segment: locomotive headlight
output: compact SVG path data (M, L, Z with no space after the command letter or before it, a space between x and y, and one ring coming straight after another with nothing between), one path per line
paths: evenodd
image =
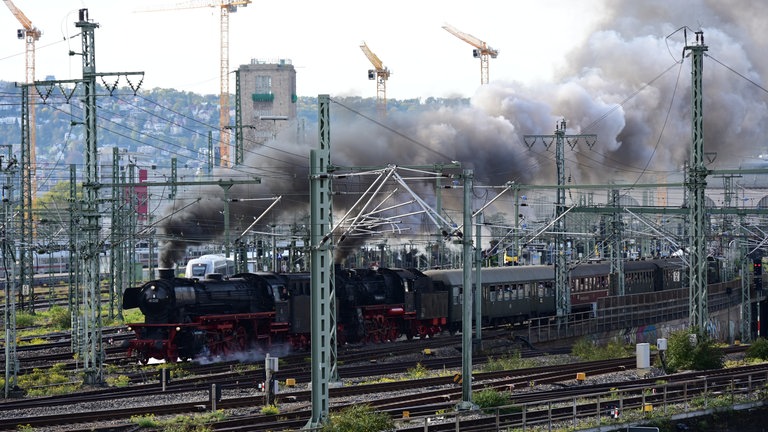
M127 328L127 331L132 331L132 329L129 325Z
M181 327L177 326L175 329L177 332L181 330Z

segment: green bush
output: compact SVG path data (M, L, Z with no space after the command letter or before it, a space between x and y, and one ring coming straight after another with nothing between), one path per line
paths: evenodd
M264 415L275 415L279 414L279 409L276 405L272 404L265 406L261 408L260 412Z
M391 431L395 429L393 420L385 413L378 412L368 405L352 405L336 413L331 413L328 422L321 428L322 432L374 432Z
M36 319L35 315L27 312L21 311L17 311L16 316L16 327L19 328L30 327L35 325Z
M486 413L490 414L495 413L494 408L511 404L510 403L511 393L507 391L500 391L490 388L487 388L473 393L473 402ZM520 411L520 407L508 407L499 411L503 414L508 414Z
M130 383L130 379L128 376L124 375L119 375L115 377L108 377L106 380L107 384L114 387L127 387Z
M408 368L407 373L410 379L421 379L425 378L429 376L429 369L425 368L419 361L414 368Z
M716 347L714 342L710 337L694 328L689 330L682 330L672 333L668 340L667 361L667 368L669 372L674 372L680 370L702 370L717 369L723 367L723 351ZM691 343L691 334L695 334L696 344Z
M56 329L71 329L71 316L70 311L66 308L59 306L52 306L46 313L48 316L51 326Z
M755 359L768 360L768 340L761 338L757 338L748 348L745 353L745 357Z

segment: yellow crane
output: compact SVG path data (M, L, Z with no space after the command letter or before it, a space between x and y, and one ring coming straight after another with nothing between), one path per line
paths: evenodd
M17 35L18 39L25 39L26 44L25 57L25 78L27 84L33 84L35 80L35 44L40 38L42 34L41 30L32 25L31 20L20 10L16 6L11 0L3 0L19 22L23 28L17 30ZM23 179L31 179L27 189L29 194L30 200L35 196L36 182L36 112L34 103L37 95L36 89L32 85L29 90L29 129L30 163L30 167L21 167L29 170L29 176L24 175Z
M388 68L384 67L382 61L369 48L365 42L361 43L360 47L375 69L368 69L368 76L369 80L377 80L377 95L376 106L379 117L382 118L386 115L386 107L387 103L386 94L386 83L391 73Z
M489 83L489 58L496 58L498 55L498 50L496 50L487 45L487 43L469 34L463 32L450 25L445 24L442 28L464 41L475 47L473 50L473 57L481 59L481 85Z
M236 12L238 6L245 7L253 2L250 0L199 0L175 4L175 6L141 11L148 12L211 7L218 7L220 11L220 103L219 134L220 165L224 167L230 166L230 138L229 91L229 14Z

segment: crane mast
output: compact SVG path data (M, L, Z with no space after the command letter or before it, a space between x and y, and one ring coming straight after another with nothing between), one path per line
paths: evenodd
M442 28L462 40L475 47L473 50L473 57L481 59L481 85L488 84L489 80L489 59L498 57L498 50L492 48L485 42L469 34L463 32L450 25L445 24Z
M4 0L4 2L19 22L23 28L17 30L17 38L25 40L26 47L25 52L25 79L27 84L32 84L35 80L35 42L41 38L42 31L32 25L31 20L10 0ZM31 172L31 184L29 190L34 192L35 188L36 156L36 119L34 106L33 102L37 94L34 89L29 95L30 110L29 115L29 125L30 155L31 165L29 168Z
M230 138L229 125L230 121L229 106L229 17L230 13L236 12L238 6L246 6L252 3L252 0L199 0L178 4L174 6L142 11L148 12L211 7L218 7L220 11L220 101L219 136L220 166L225 167L230 166Z
M370 49L364 41L360 46L360 47L375 69L368 69L368 76L369 80L376 80L377 84L377 94L376 107L379 118L383 118L386 114L386 107L387 103L386 94L386 83L391 73L388 68L384 67L383 62Z

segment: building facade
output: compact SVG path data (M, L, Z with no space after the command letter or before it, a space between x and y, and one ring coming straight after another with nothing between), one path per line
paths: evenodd
M290 60L282 59L275 61L268 61L252 59L250 64L239 66L240 94L240 101L244 147L248 148L257 145L262 145L267 141L276 137L281 130L295 124L297 113L296 72Z

